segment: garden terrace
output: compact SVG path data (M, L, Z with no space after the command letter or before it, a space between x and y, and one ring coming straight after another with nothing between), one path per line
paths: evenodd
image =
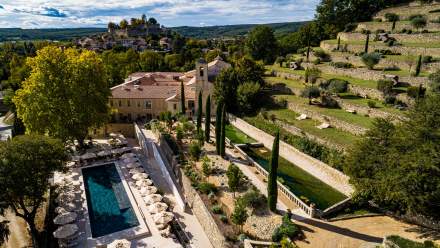
M395 38L400 44L400 42L409 43L416 43L429 44L430 42L437 43L439 42L440 38L440 33L414 33L410 34L398 33L391 33L393 34L389 34L389 36ZM341 42L357 40L360 41L365 41L366 35L361 33L340 32L339 34L338 32L338 37L340 38ZM375 35L376 34L371 34L370 37L374 39Z
M279 109L275 110L268 110L267 113L269 116L274 115L278 121L284 124L292 125L293 126L308 134L315 136L326 141L330 143L335 143L339 147L348 148L361 138L348 132L343 131L335 128L321 129L316 128L320 125L320 122L316 120L310 119L302 120L300 121L296 119L300 114L297 113L288 109ZM253 119L253 121L259 121L259 117L247 117Z
M419 5L417 6L413 4L409 5L405 5L394 7L387 8L380 11L372 18L380 18L384 21L386 21L385 16L386 13L393 13L398 14L401 20L406 20L412 15L420 14L425 15L429 18L427 19L433 19L440 16L440 4L433 3L431 4L427 4Z
M255 143L256 141L238 129L233 126L228 124L225 128L225 135L232 143L236 144L240 144Z
M347 198L346 196L308 173L300 168L281 157L280 156L278 170L278 176L281 180L282 184L286 185L293 193L305 202L314 203L316 204L317 208L323 210ZM265 170L269 170L270 150L262 147L257 148L247 147L242 147L243 150L255 161L262 166Z

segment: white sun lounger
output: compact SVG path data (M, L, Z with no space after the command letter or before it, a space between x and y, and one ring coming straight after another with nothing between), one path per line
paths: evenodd
M300 116L295 119L299 120L303 120L307 119L307 115L305 114L301 114Z
M330 128L330 124L328 123L323 123L320 125L316 127L319 129L325 129Z

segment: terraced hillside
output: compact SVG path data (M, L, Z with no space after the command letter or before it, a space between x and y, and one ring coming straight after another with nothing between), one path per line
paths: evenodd
M425 90L428 86L428 76L440 69L440 4L421 5L416 2L409 5L391 8L380 11L371 22L358 23L352 32L341 32L335 40L322 41L320 47L312 48L307 61L306 52L290 55L285 63L268 66L266 81L272 88L272 94L278 107L268 106L258 119L263 115L283 129L297 135L301 134L330 148L347 149L366 131L370 128L375 118L390 118L397 122L405 118L406 108L414 103L415 99L423 96ZM378 57L373 66L367 66L365 51L370 55ZM388 13L398 14L399 18L394 27L392 22L387 21ZM426 25L416 26L411 19L420 18L426 21ZM321 123L330 124L330 128L318 129ZM296 120L299 115L307 115L307 120ZM310 93L311 88L320 92ZM289 67L299 67L294 70ZM314 98L310 101L307 97Z

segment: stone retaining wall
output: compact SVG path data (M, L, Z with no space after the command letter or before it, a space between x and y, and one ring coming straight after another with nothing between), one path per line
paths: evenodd
M412 2L409 6L407 5L399 6L395 7L387 8L378 12L375 16L374 18L384 18L385 14L388 13L395 13L399 15L400 19L404 20L408 18L410 16L416 14L426 14L424 15L431 14L433 14L428 12L435 9L440 8L440 4L428 4L420 5L420 4L416 2ZM438 13L436 13L437 15L438 17Z
M385 58L382 58L377 66L377 67L381 68L392 67L396 67L402 70L407 70L407 71L411 69L411 73L415 71L416 61L411 65L404 61L397 61ZM345 54L332 52L331 57L333 62L341 62L350 63L357 67L364 66L364 64L359 56L356 56L352 54L346 53ZM435 72L440 69L440 62L436 62L432 63L422 64L422 70L427 71L431 73Z
M380 50L389 50L395 53L399 53L403 55L417 55L428 56L428 55L436 57L440 56L440 49L438 48L413 47L398 46L394 46L390 47L386 45L378 45L370 43L369 47L369 51L373 51L377 49ZM363 44L347 44L347 50L354 53L358 53L363 52L365 48ZM321 48L326 51L332 51L337 48L337 44L331 44L323 40L320 45ZM346 44L341 44L344 46Z
M349 177L339 171L324 163L323 162L303 153L297 149L281 140L280 142L280 148L279 152L282 157L319 179L325 183L346 195L349 196L354 192L354 188L349 183ZM268 149L272 148L274 137L255 127L240 118L230 117L229 120L232 125L245 133L252 138L261 143Z
M181 185L184 196L187 203L192 210L195 215L203 228L211 243L215 248L224 248L231 247L222 234L211 214L205 205L203 201L197 191L192 187L190 179L185 176L183 172L181 174Z
M359 23L357 29L355 30L359 32L363 29L368 30L374 32L379 29L382 29L386 31L391 31L392 25L388 22L366 22L364 23ZM396 25L395 30L410 29L414 31L416 31L416 30L410 23L404 22L397 22ZM434 23L428 22L425 28L422 29L430 31L432 32L436 32L440 31L440 24L438 23Z
M353 110L357 112L357 114L365 115L370 117L377 118L389 118L397 120L403 120L404 118L403 116L396 114L388 112L382 111L376 108L372 108L365 106L364 106L348 103L342 99L338 97L333 98L337 101L340 107L346 110Z
M333 117L332 117L319 113L310 110L293 103L288 103L288 108L293 111L301 114L305 114L309 117L316 120L323 122L327 122L332 126L341 130L349 132L355 135L360 135L364 134L367 130L366 128L357 126L352 124Z
M440 36L438 33L434 33L412 34L397 34L393 33L388 36L395 38L398 42L411 42L415 43L419 42L422 43L435 42L439 42L440 38ZM340 37L341 41L366 40L366 35L361 33L357 33L341 32L342 33L338 33L338 37ZM374 34L369 37L372 38L374 37ZM390 22L389 25L393 25ZM343 42L340 43L343 44Z
M348 91L354 94L364 98L370 98L380 100L384 100L384 98L383 93L376 89L370 88L361 87L353 84L349 84L348 87Z

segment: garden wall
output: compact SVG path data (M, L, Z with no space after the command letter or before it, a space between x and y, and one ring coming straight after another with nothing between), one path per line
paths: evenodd
M390 47L384 44L382 45L372 44L370 43L369 47L369 51L373 51L377 49L382 50L389 50L395 53L399 53L403 55L417 55L428 56L428 55L436 57L440 56L440 48L415 47L395 46ZM347 44L347 50L356 53L364 52L365 47L364 44ZM330 51L336 50L338 44L333 44L322 40L320 46L323 50ZM342 42L341 41L341 46L346 46Z
M391 31L392 26L391 23L387 22L367 22L363 23L359 23L357 28L356 31L361 31L362 29L369 30L373 32L374 32L379 29L382 29L386 31ZM395 30L410 29L414 31L416 31L416 29L408 22L396 22L396 25ZM422 29L430 31L432 32L436 32L440 31L440 24L438 23L434 23L428 22L425 28Z
M309 117L316 120L329 123L330 125L334 127L351 133L355 135L360 135L364 134L367 130L366 128L358 126L355 125L341 120L336 118L321 114L314 111L311 111L307 109L296 104L290 103L289 101L288 106L288 108L296 113L305 114Z
M365 106L364 106L348 103L342 99L338 97L333 98L336 100L341 108L347 110L354 110L358 114L364 115L368 115L369 117L378 118L389 118L397 120L402 120L405 118L400 115L388 112L382 111L376 108L372 108Z
M356 95L366 98L370 98L380 100L384 100L384 98L383 93L376 89L370 88L361 87L356 85L350 84L348 86L348 91Z
M417 2L413 2L408 5L410 6L406 5L395 7L387 8L378 12L375 16L375 18L384 18L385 14L388 13L394 13L399 15L402 20L406 19L410 16L416 14L429 14L429 11L436 9L440 9L440 4L425 4L421 5Z
M310 156L301 152L292 146L280 140L280 156L304 170L339 191L348 196L350 196L354 191L353 187L349 183L349 177L341 172ZM273 143L274 137L240 119L230 115L230 123L234 126L242 131L252 138L263 144L266 148L271 149Z

